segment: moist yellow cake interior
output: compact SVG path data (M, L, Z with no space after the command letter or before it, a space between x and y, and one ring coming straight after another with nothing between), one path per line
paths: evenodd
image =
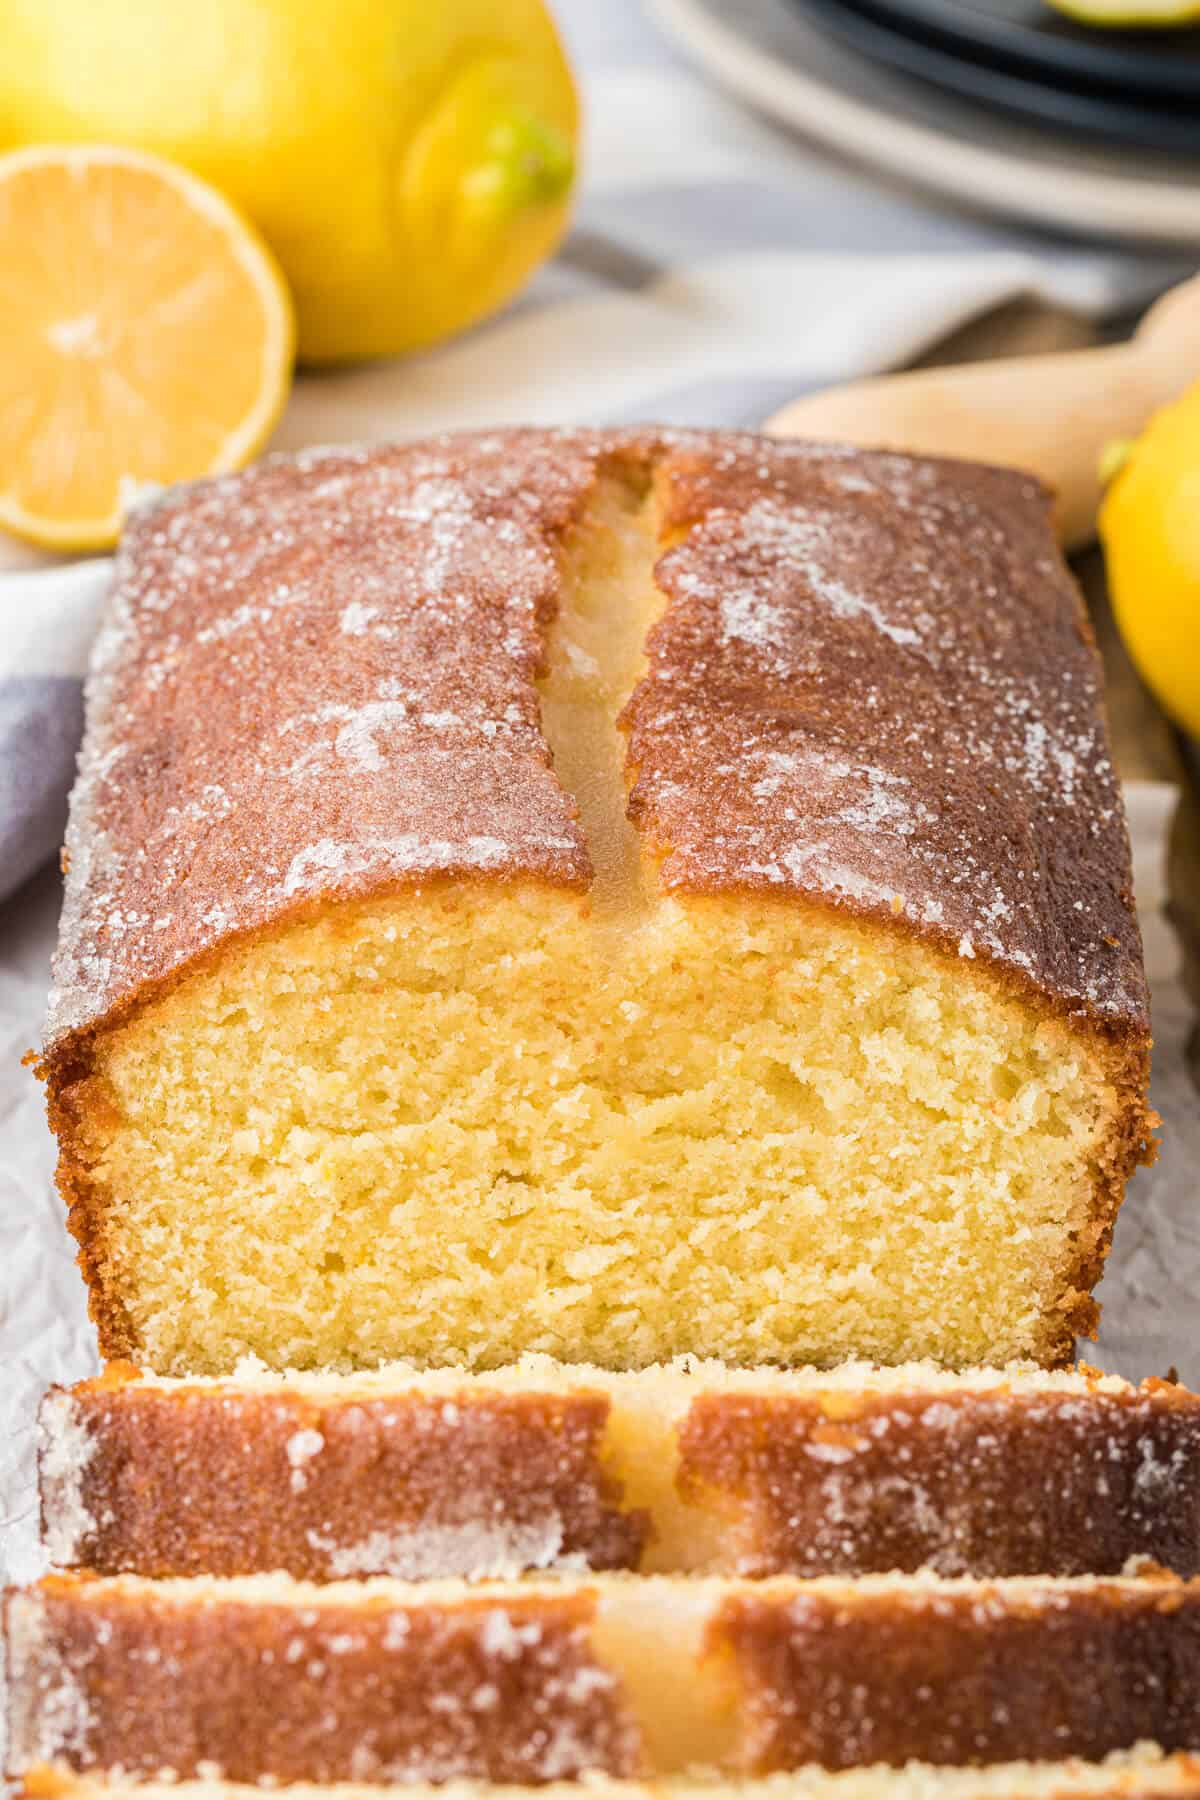
M627 1369L692 1350L742 1363L834 1363L851 1353L890 1362L927 1354L954 1365L1058 1352L1051 1307L1063 1295L1071 1234L1084 1228L1118 1098L1088 1038L1008 997L984 970L823 908L765 897L664 897L625 817L618 712L642 670L642 642L662 603L651 576L658 543L653 499L607 478L564 551L565 607L549 634L543 717L559 774L576 797L598 872L591 900L532 882L461 881L359 903L239 947L99 1039L82 1146L107 1201L104 1243L144 1361L162 1371L222 1372L248 1352L275 1366L368 1366L393 1357L491 1368L530 1350Z

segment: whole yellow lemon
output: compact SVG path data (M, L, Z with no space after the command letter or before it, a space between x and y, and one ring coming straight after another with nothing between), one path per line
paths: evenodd
M579 104L562 45L542 0L119 0L0 0L0 141L6 147L33 142L104 141L157 152L185 164L221 190L254 221L277 255L295 295L301 358L331 361L392 354L431 343L470 324L505 302L556 244L565 228L574 173Z
M1200 738L1200 383L1157 414L1128 451L1103 500L1099 519L1114 612L1123 638L1140 673L1168 713L1182 726Z

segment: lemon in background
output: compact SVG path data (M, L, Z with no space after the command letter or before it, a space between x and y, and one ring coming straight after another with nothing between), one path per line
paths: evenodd
M1200 739L1200 387L1199 383L1157 414L1133 445L1121 446L1111 461L1116 470L1106 492L1098 519L1114 612L1121 634L1140 673L1172 719Z
M1129 30L1169 28L1193 23L1200 19L1200 0L1047 0L1054 9L1079 23L1103 28Z
M0 0L0 145L91 140L133 146L177 160L218 188L255 223L279 259L294 294L302 359L332 361L392 354L434 342L474 322L506 301L559 240L566 223L574 173L578 112L575 88L555 27L541 0L119 0Z

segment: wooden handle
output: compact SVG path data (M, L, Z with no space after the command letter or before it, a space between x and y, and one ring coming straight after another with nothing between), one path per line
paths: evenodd
M824 437L869 446L964 457L1032 470L1056 491L1058 534L1069 549L1092 540L1100 496L1099 462L1107 443L1139 433L1152 413L1200 377L1200 276L1166 294L1148 313L1132 341L1115 347L929 369L854 383L810 396L781 409L764 426L772 435Z

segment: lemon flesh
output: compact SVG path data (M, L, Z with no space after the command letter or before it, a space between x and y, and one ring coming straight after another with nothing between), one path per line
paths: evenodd
M1185 729L1200 738L1200 383L1173 404L1159 411L1123 459L1102 503L1099 520L1115 617L1135 665L1168 714Z
M282 275L256 233L221 196L185 170L139 152L103 147L47 147L0 155L0 527L45 547L72 550L110 546L119 534L123 506L141 488L239 468L259 449L272 429L288 393L294 340L290 300Z
M169 5L163 0L122 0L120 7L97 7L94 0L0 0L0 115L9 143L103 141L145 148L185 164L228 196L258 227L277 255L295 295L301 357L324 362L392 354L432 343L470 324L505 302L557 243L566 225L575 169L578 101L559 38L541 0L206 0L203 5Z

